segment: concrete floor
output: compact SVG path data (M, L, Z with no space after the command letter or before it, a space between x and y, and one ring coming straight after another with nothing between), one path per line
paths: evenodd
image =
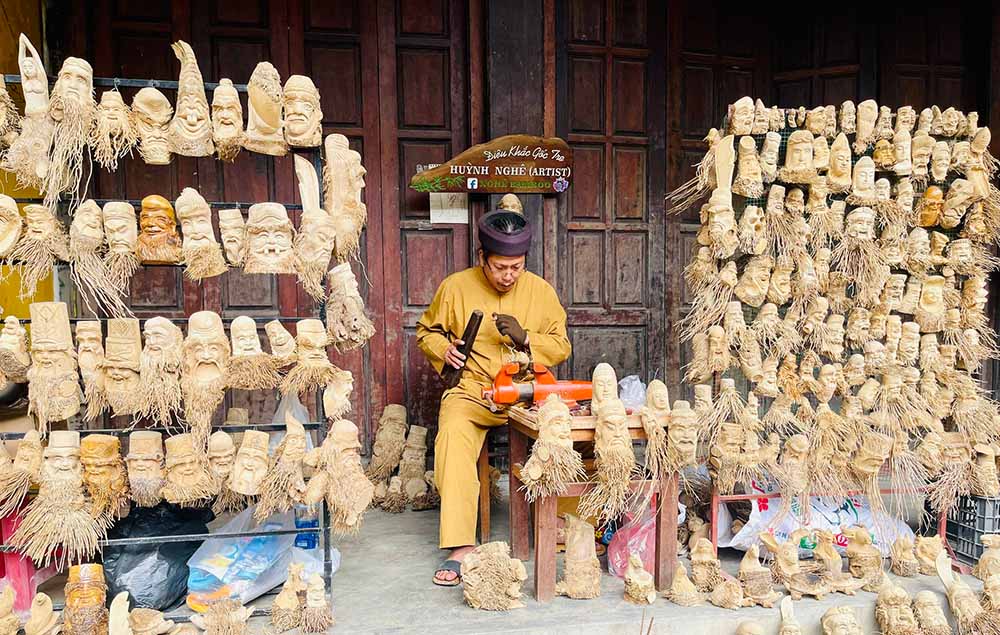
M450 635L477 633L616 634L639 635L642 620L654 619L653 634L726 635L733 633L742 620L759 620L768 634L777 633L780 620L778 609L749 608L732 612L710 606L681 608L662 598L646 609L624 602L622 581L607 574L603 577L601 598L585 601L557 598L548 604L538 604L531 598L531 563L525 563L530 576L525 586L525 608L503 613L472 610L463 603L461 588L440 588L430 582L435 568L445 555L436 548L438 515L436 511L411 512L395 515L374 511L366 515L360 536L336 542L343 556L342 568L334 577L332 591L337 624L334 631L348 633L446 633ZM807 598L794 604L804 635L822 635L818 620L831 605L852 605L866 634L878 632L874 622L874 594L862 592L855 596L832 595L820 602ZM912 594L928 588L938 593L944 607L946 603L937 578L923 577L898 580ZM494 504L492 540L508 540L508 531L506 506ZM723 549L724 568L736 572L742 553ZM970 584L978 590L979 581L971 579Z

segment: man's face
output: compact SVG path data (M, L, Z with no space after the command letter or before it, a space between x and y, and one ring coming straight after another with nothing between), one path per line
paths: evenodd
M144 334L145 340L145 351L161 352L170 342L169 334L166 329L158 325L154 324L146 327Z
M247 226L247 235L249 242L249 249L251 253L267 260L276 262L287 256L292 248L292 240L291 231L287 223L276 219L265 219L264 221Z
M198 135L209 123L209 117L207 105L197 96L189 94L183 96L178 102L176 108L176 118L183 132L192 136Z
M324 259L329 260L329 255L336 239L336 235L332 217L322 213L322 218L308 224L300 234L302 238L297 246L300 258L307 262L317 262Z
M485 276L492 287L500 294L505 294L511 290L525 270L526 262L526 256L514 256L486 255L480 250L480 261Z
M100 332L90 331L78 331L77 332L78 352L96 352L101 350L102 345Z
M698 427L695 413L677 413L678 416L673 416L667 430L669 444L688 462L695 461L697 447Z
M209 461L212 472L216 475L222 478L228 478L233 468L235 457L235 448L227 451L209 455Z
M44 467L46 474L49 478L65 478L79 472L80 468L79 450L75 448L49 448L44 451Z
M72 223L73 233L85 238L96 240L100 240L104 235L102 231L102 220L99 208L84 205L79 208L74 216Z
M234 356L239 355L253 355L261 352L260 342L255 327L251 325L245 326L241 324L236 327L231 329Z
M181 222L183 238L186 247L199 247L214 244L214 234L212 225L210 212L207 208L203 209L198 209L197 212L189 215L186 214L191 206L186 206L178 210L182 218Z
M167 471L167 478L168 482L178 485L190 485L198 476L197 463L194 456L186 453L176 458L171 464Z
M266 474L268 462L266 454L255 449L241 449L238 453L233 469L236 480L234 489L246 489L251 488L259 484Z
M224 372L225 360L225 344L216 338L195 336L189 338L185 344L186 352L191 358L194 369L194 375L199 382L210 382L222 376Z
M212 116L215 129L215 135L219 138L228 138L238 136L242 129L242 108L238 98L233 95L216 93L212 106Z
M298 347L298 354L300 363L327 363L328 359L325 347L326 341L326 337L325 333L300 332L297 339Z
M793 169L802 169L811 167L813 155L813 148L811 143L805 142L799 142L792 147L786 159L786 164Z
M48 210L39 206L29 206L26 210L25 223L26 221L26 232L27 236L34 240L41 240L45 238L55 230L55 219Z
M132 459L127 461L128 472L130 479L156 479L162 477L162 468L160 459Z
M90 73L84 68L76 64L66 64L60 72L58 78L58 83L63 96L66 101L81 104L90 97L92 91L91 84L92 79Z
M121 216L111 216L105 218L105 233L106 231L110 251L115 252L124 253L132 251L135 246L137 238L137 231L133 215L132 219Z
M285 115L285 126L291 137L302 137L308 134L318 122L316 114L318 109L313 97L300 92L285 93L284 111Z

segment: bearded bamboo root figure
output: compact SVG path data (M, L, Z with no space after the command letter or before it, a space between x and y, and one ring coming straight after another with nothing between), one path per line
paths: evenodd
M204 447L199 441L197 445L193 434L184 433L167 438L165 442L166 456L166 470L165 481L160 493L167 502L191 507L203 505L214 493L214 482L205 459L204 450L197 450Z
M21 274L20 299L28 299L36 293L38 283L50 275L56 260L70 261L68 236L64 226L46 206L35 204L29 204L24 207L25 221L25 229L17 243L7 257L8 261L18 264Z
M125 293L129 287L130 280L139 267L140 262L136 252L138 245L138 234L135 209L127 202L107 202L103 209L104 230L108 244L108 251L104 258L104 264L108 279L118 293Z
M31 364L31 358L28 351L28 344L27 331L13 315L4 319L4 324L0 333L0 373L10 381L18 383L24 383L28 381L27 374Z
M157 610L139 607L132 609L128 615L128 623L132 630L133 635L185 635L180 627L176 627L173 621L165 619L163 613Z
M0 632L4 635L17 635L20 628L20 619L13 611L15 596L13 587L8 586L0 594Z
M521 587L528 576L522 561L509 557L510 549L506 542L490 542L477 547L462 561L461 574L463 585L463 594L467 604L475 609L500 611L523 607L521 600Z
M563 494L570 483L581 480L585 477L581 456L574 448L570 435L571 418L569 409L559 396L554 394L549 396L538 410L538 439L532 447L530 455L521 472L521 476L526 497L530 502L542 497Z
M635 552L629 554L627 571L624 578L625 594L625 599L632 603L641 605L654 603L657 595L652 574L644 570L642 558Z
M0 471L0 517L6 517L12 514L20 507L32 486L40 483L43 454L42 444L38 432L30 429L21 440L11 466Z
M314 505L325 498L330 509L334 533L341 535L352 535L358 532L364 513L372 503L375 487L365 474L361 464L359 452L361 448L357 427L350 421L340 419L332 422L328 435L321 447L312 451L306 456L305 463L315 469L305 491L304 502L309 505ZM400 494L402 494L402 480L400 480Z
M345 381L345 372L335 367L330 361L326 353L327 334L323 323L316 319L305 319L297 322L297 333L295 338L297 346L297 362L287 374L281 386L282 395L295 392L301 395L310 390ZM328 412L328 416L337 414Z
M138 141L138 135L132 111L124 102L118 89L103 92L97 109L95 125L91 131L89 141L93 154L93 158L106 170L113 173L118 170L118 160L129 154Z
M595 436L597 483L581 498L579 509L581 516L607 519L616 518L630 508L630 480L636 464L628 429L625 407L614 394L608 401L602 401L597 416L597 425ZM602 363L594 370L594 382L596 386L599 375L607 372L606 364Z
M694 584L689 578L686 570L682 564L678 563L670 589L664 593L665 597L675 604L687 607L701 605L704 601L703 595L698 590Z
M23 33L19 35L18 52L18 62L25 105L20 134L10 142L10 146L3 158L2 168L14 174L20 187L31 188L40 190L48 169L47 161L49 148L52 140L52 123L48 115L49 103L49 84L43 60L27 37Z
M305 607L302 612L302 620L301 627L302 633L326 633L335 623L332 610L326 598L326 593L324 581L318 574L310 577L307 588Z
M105 605L107 589L103 566L96 564L83 564L70 567L66 588L66 604L63 614L63 634L68 635L92 635L109 631L109 612Z
M276 512L287 512L294 504L303 500L306 490L302 467L302 463L306 450L306 433L303 425L289 412L286 416L286 433L276 452L275 459L261 484L259 500L254 515L255 520L260 523Z
M321 301L326 295L323 286L325 273L330 262L336 241L336 229L333 219L321 206L320 199L319 177L313 165L298 154L294 156L294 163L303 209L300 219L299 230L296 234L293 246L295 268L303 287L314 299Z
M80 459L83 469L83 482L91 504L91 515L95 517L105 531L111 527L115 521L127 515L129 508L129 483L125 463L121 456L121 449L118 437L104 434L92 434L83 438L80 445Z
M256 324L252 318L245 316L237 316L230 325L230 334L232 342L232 354L229 360L226 383L228 387L243 390L260 390L276 388L281 380L276 359L262 350Z
M235 444L231 436L220 429L209 437L208 452L209 469L214 481L213 491L217 494L212 505L212 510L217 516L227 513L239 513L251 505L255 499L251 496L246 496L233 491L229 486L229 480L235 463L236 449Z
M905 589L886 578L877 594L875 613L877 622L882 633L886 635L917 635L921 633L911 605L911 598Z
M53 123L52 144L49 149L48 166L42 184L45 206L55 211L60 194L64 192L77 193L83 172L83 152L96 119L97 108L93 93L93 70L88 61L74 57L67 57L64 61L52 90L49 106L49 116Z
M275 598L271 610L271 623L279 634L300 627L302 620L302 603L299 596L299 591L305 585L301 579L302 564L291 563L289 566L288 575L279 593Z
M181 329L165 317L153 317L144 323L144 347L141 354L139 369L140 384L144 387L140 395L142 402L140 411L143 416L149 417L160 426L170 426L182 407L182 394L180 374L183 360L184 337Z
M710 541L706 538L698 538L691 550L692 581L700 593L708 593L722 581L721 564L717 557Z
M589 522L568 513L565 517L566 525L564 578L556 586L556 593L576 599L591 599L600 596L601 566L596 554L595 529Z
M224 398L226 383L226 371L231 353L230 344L218 313L207 311L193 313L188 322L188 333L183 345L183 371L181 382L186 417L196 438L196 445L201 446L207 441L213 414Z
M181 65L175 114L169 125L168 136L171 151L178 155L196 157L210 156L214 152L212 123L202 75L195 55L190 45L186 42L179 40L170 46Z
M267 474L269 463L268 451L269 445L269 433L251 430L244 433L228 482L228 487L234 492L247 496L256 496L260 494L261 485Z
M185 266L185 275L194 280L217 276L226 272L228 268L220 246L216 239L212 223L210 206L201 194L192 188L185 188L175 203L177 215L180 220L183 238L182 247L182 254Z
M344 262L358 255L360 248L360 236L367 220L367 207L361 200L366 171L361 162L361 157L359 153L351 149L345 136L336 133L327 136L324 142L325 156L323 177L326 196L324 208L334 220L336 239L334 254L338 262Z
M395 471L399 464L403 451L407 429L407 414L405 406L397 404L388 404L384 409L379 421L372 450L372 458L366 470L366 474L373 483L384 481Z
M279 73L270 62L259 62L255 68L248 82L248 121L243 146L249 151L276 156L284 156L289 150L283 134L282 106L283 96Z
M92 200L88 199L79 206L73 216L69 234L69 251L71 276L84 302L89 308L91 299L95 300L99 306L107 309L112 315L123 316L129 313L119 297L118 289L109 277L105 264L100 255L104 247L106 230L102 220L102 209Z
M773 588L773 582L770 570L759 562L759 545L753 544L749 548L741 562L739 570L739 580L743 588L743 592L747 605L758 605L767 608L772 608L781 595L775 592Z
M177 264L183 261L182 242L177 232L175 210L169 201L161 196L153 194L142 198L139 216L140 232L135 245L136 256L144 264Z
M134 431L129 436L129 452L126 458L129 486L129 490L132 500L141 507L154 507L162 501L161 489L164 483L164 456L162 436L160 432L152 431Z
M105 340L105 356L100 369L101 396L115 416L127 416L139 413L143 405L140 386L141 340L139 320L132 318L112 318L108 323L108 334ZM88 399L88 417L93 418L99 415L100 399Z
M341 263L328 272L328 287L330 292L326 305L327 331L330 337L330 343L340 352L346 352L362 347L375 333L374 325L365 313L365 308L357 286L357 281L348 263Z
M225 599L211 603L206 613L192 615L191 622L196 626L204 631L205 635L250 635L251 632L247 623L253 612L250 608L244 606L237 600Z
M213 97L211 106L212 114L212 126L213 140L219 160L233 162L242 148L245 137L243 125L243 110L239 95L229 78L222 78L213 92Z
M947 553L942 551L937 557L935 562L937 575L945 589L951 611L958 625L960 633L967 633L973 635L994 635L1000 632L1000 614L986 611L981 604L974 591L962 580L961 576L955 576L952 571L952 562Z
M77 364L73 348L67 304L59 302L32 303L29 308L32 321L31 339L32 355L32 365L27 374L29 386L29 414L34 414L40 432L45 435L50 423L66 420L79 412L81 398L78 380Z
M916 558L914 551L914 541L908 537L900 536L893 543L891 547L891 563L890 570L896 575L902 577L915 577L919 571L919 563Z
M44 458L41 473L39 494L29 505L19 526L10 539L10 544L23 554L42 566L55 562L59 568L88 559L97 551L99 541L104 535L102 528L90 513L83 491L83 472L80 461L80 441L78 432L54 431L50 436L49 443L43 454Z

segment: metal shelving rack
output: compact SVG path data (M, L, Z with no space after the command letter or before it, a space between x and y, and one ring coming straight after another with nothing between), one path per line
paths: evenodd
M329 509L325 499L320 504L319 525L317 529L305 529L154 536L101 540L99 548L152 544L188 542L233 538L268 536L278 536L317 533L322 543L323 561L323 577L328 601L332 611L332 552ZM178 89L178 82L148 79L93 77L94 88L136 88L151 87L170 90ZM316 399L316 406L320 421L304 424L306 432L315 432L314 445L319 448L326 436L327 428L321 399ZM253 430L269 432L284 431L286 426L278 424L215 425L212 430L221 430L231 433ZM290 148L290 153L311 155L311 163L322 175L321 148ZM178 622L189 622L192 612L182 605L164 613L166 618ZM245 209L254 203L230 201L215 201L208 204L213 209L230 208ZM132 431L127 429L91 429L79 431L81 435L100 433L124 436ZM263 319L276 319L282 322L296 322L311 316L272 316ZM141 206L141 201L132 199L93 199L100 205L112 201L126 201L136 207ZM108 317L79 317L70 319L71 323L83 321L108 321ZM0 433L0 440L11 440L22 438L24 433ZM4 74L6 84L21 84L20 75ZM269 608L254 608L251 617L267 616L271 613ZM325 303L318 303L319 319L326 325ZM17 203L42 203L40 198L15 198ZM282 203L287 210L302 210L302 204ZM247 93L247 84L233 84L239 93ZM188 317L168 318L173 322L182 324L188 322ZM8 545L0 544L0 553L16 551ZM219 83L204 82L206 92L214 89ZM138 428L170 433L167 428ZM143 265L157 267L179 267L184 265ZM261 597L276 595L278 589L273 589ZM222 317L224 324L230 323L233 318ZM55 604L55 610L63 610L63 604ZM54 84L55 77L50 75L50 84ZM21 323L30 323L30 319L23 319ZM142 321L149 318L138 318Z

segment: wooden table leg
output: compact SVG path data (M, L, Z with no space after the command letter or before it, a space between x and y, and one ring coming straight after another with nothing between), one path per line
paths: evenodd
M523 465L527 459L527 438L513 426L509 426L509 451L510 485L509 523L510 529L512 554L514 558L525 560L529 557L529 504L525 497L525 492L521 490L522 482L516 475L513 466L518 464Z
M479 492L479 537L481 545L490 542L491 529L490 524L491 489L489 455L488 450L488 439L485 439L477 463L478 480L480 485Z
M555 593L556 575L556 542L557 504L558 498L553 496L539 498L535 502L535 552L534 573L535 597L538 602L547 602L553 599Z
M656 561L654 574L656 587L661 590L669 589L672 584L677 561L677 542L678 490L679 486L677 473L661 476L659 491L660 498L657 512L656 525L655 555Z
M718 519L719 521L718 507L720 503L717 489L713 486L710 499L711 503L710 518L710 538L713 549L716 555L718 554Z

